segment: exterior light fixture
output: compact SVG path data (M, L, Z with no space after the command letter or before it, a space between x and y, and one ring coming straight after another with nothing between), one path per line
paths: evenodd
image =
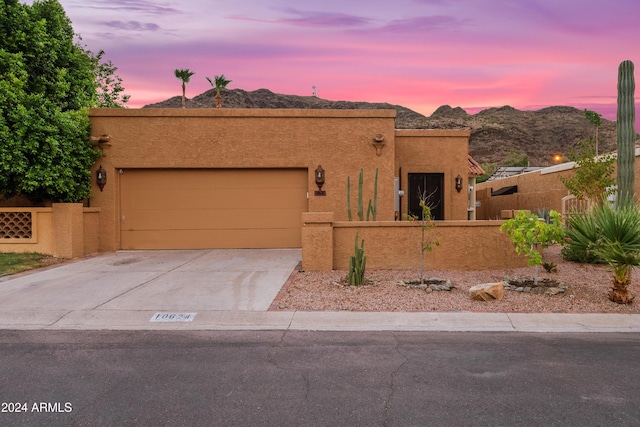
M106 170L100 165L96 172L96 183L102 193L104 186L105 186L107 181L107 177Z
M462 181L464 180L462 178L459 174L455 179L455 187L458 193L460 193L463 187Z
M386 145L384 136L380 134L376 134L373 139L373 141L372 145L375 147L377 156L380 156L382 148Z
M320 164L315 171L315 182L318 187L318 190L313 193L317 196L325 196L327 191L323 191L322 188L325 182L325 172L323 168L322 168Z

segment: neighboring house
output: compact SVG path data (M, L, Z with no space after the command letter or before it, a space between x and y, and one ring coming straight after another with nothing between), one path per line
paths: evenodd
M563 213L563 200L570 196L569 192L560 179L560 175L567 177L574 173L575 162L568 162L560 164L484 182L477 185L477 197L479 205L477 209L477 219L481 220L498 219L503 219L510 211L524 209L536 213L540 210L551 209ZM640 186L640 148L636 147L635 178L636 198L638 198Z

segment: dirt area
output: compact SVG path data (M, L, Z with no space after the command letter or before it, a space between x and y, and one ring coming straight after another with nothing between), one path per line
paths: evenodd
M582 264L564 261L560 253L560 246L545 249L544 256L545 261L557 264L557 273L547 273L541 266L538 270L538 278L552 279L567 286L565 291L554 295L505 290L502 301L472 301L469 296L469 288L477 284L499 282L508 278L519 279L534 275L534 266L516 269L475 271L429 270L425 272L425 278L436 277L450 280L454 288L450 291L413 289L402 286L397 282L419 279L419 270L368 270L365 275L368 284L361 287L352 287L344 284L345 271L315 272L297 272L281 291L274 305L274 310L331 311L361 311L414 312L426 311L447 312L457 311L474 312L568 313L640 313L640 296L632 305L620 305L609 301L607 295L613 276L611 270L605 265ZM637 296L640 292L640 271L634 270L630 290Z

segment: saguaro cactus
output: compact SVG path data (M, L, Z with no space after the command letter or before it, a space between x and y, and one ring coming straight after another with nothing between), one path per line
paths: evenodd
M636 135L635 124L635 116L634 93L635 89L634 72L634 63L628 60L624 60L619 66L618 73L617 124L617 165L618 205L622 206L634 203L634 178L635 144Z

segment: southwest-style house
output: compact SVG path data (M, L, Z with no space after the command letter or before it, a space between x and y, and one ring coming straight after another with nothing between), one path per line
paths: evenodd
M90 253L131 249L267 248L302 247L304 269L344 269L356 233L367 241L369 268L413 268L416 262L418 222L404 221L405 214L418 214L418 193L428 194L442 245L427 258L431 266L450 268L495 268L524 265L494 221L476 221L475 176L483 172L468 154L469 130L395 130L396 110L215 109L95 109L90 112L92 140L103 153L92 169L92 197L84 204L54 204L49 207L0 207L0 224L5 231L0 243L0 251L38 251L72 258ZM358 180L360 169L364 173L362 195L365 212L369 200L377 202L377 221L359 221L357 216ZM22 237L6 230L11 218L29 218L30 230ZM353 220L348 222L347 193L349 177ZM377 200L373 197L377 170Z

